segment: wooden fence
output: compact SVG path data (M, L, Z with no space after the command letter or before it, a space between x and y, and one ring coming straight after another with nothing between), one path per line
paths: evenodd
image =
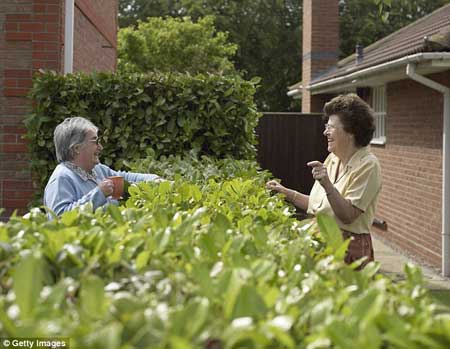
M327 150L326 139L323 135L324 125L320 114L284 113L264 113L256 129L259 143L257 147L258 151L258 162L263 169L270 170L275 177L281 179L282 184L308 195L314 182L311 173L311 169L306 165L308 161L316 160L323 161L328 154Z

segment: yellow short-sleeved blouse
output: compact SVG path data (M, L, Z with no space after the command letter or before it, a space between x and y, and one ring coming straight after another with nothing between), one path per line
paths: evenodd
M323 213L334 217L341 229L354 233L360 234L369 233L374 217L378 196L381 189L381 173L379 161L370 151L368 145L358 150L352 157L342 172L338 173L340 162L339 158L332 153L327 158L324 163L327 169L329 178L340 194L354 206L363 211L352 224L344 224L335 216L326 195L325 191L317 180L314 184L309 197L308 213L315 215L318 213Z

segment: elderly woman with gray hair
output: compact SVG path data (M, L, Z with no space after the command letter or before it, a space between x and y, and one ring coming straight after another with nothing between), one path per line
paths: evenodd
M114 182L106 177L121 176L126 180L133 183L143 181L149 181L162 180L156 175L115 171L99 162L99 156L103 148L99 141L98 134L98 128L90 121L81 117L73 117L66 119L55 128L54 135L54 141L57 159L59 163L52 174L45 189L44 198L44 205L53 211L57 216L65 212L88 203L92 204L94 210L106 204L117 204L117 200L114 200L111 196L114 190Z

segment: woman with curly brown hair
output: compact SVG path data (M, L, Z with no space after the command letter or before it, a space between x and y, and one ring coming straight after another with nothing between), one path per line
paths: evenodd
M379 193L381 189L381 174L378 159L370 152L369 145L375 129L373 113L369 105L355 94L337 96L325 104L324 110L326 123L323 134L327 137L329 155L323 164L317 160L306 164L311 167L313 177L316 181L309 196L287 188L273 180L266 184L267 188L281 193L296 206L314 215L321 213L327 214L334 217L342 231L344 239L350 238L350 243L345 258L345 263L351 263L361 258L366 257L360 268L364 267L369 262L374 260L374 255L370 232Z

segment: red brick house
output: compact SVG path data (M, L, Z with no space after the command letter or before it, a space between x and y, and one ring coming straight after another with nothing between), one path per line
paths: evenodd
M431 14L364 48L358 48L354 54L338 62L338 0L303 0L303 80L289 88L288 96L302 99L302 112L320 112L325 102L335 95L346 92L355 92L371 104L376 114L377 129L371 148L380 160L383 174L383 188L379 202L376 217L387 224L383 229L374 226L374 234L406 252L413 258L441 269L445 277L450 274L450 83L450 5L446 5Z
M32 74L39 69L50 69L61 73L75 71L114 71L116 66L117 26L118 0L0 0L0 184L0 207L6 209L0 216L4 219L9 216L14 209L25 209L33 193L27 148L22 136L25 131L22 123L25 114L30 111L30 102L25 96L32 84Z

